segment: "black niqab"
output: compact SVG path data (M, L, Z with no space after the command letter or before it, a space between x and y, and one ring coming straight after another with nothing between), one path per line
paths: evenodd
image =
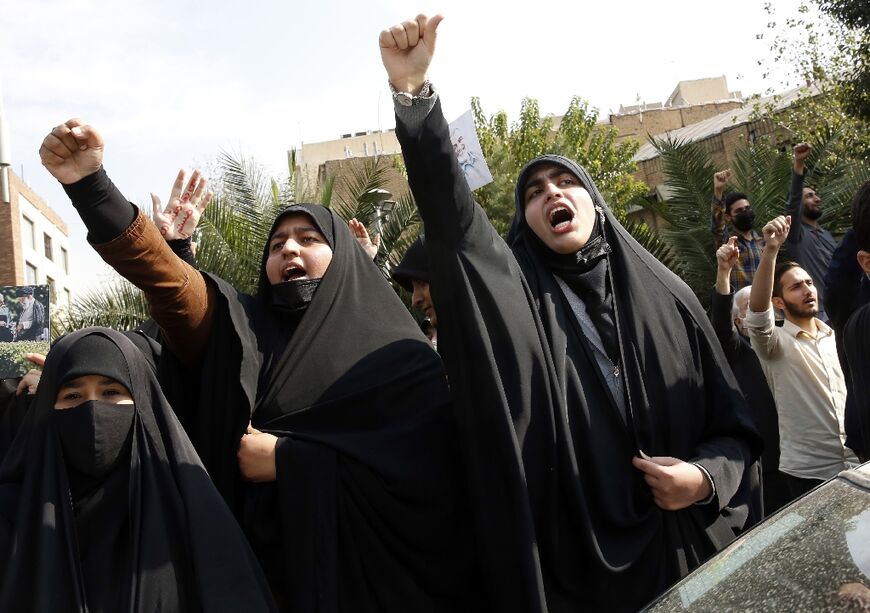
M57 342L49 353L32 410L23 429L0 466L0 609L10 611L205 611L274 610L263 575L235 521L218 494L160 390L149 364L137 348L121 334L104 328L89 328L69 335ZM72 409L54 410L55 396L61 381L85 374L111 375L131 391L134 405L84 404ZM106 453L102 476L90 471L91 486L71 495L63 443L70 420L77 423L79 441L89 442L94 453ZM113 410L122 419L94 417ZM76 351L87 347L100 349L98 353ZM99 424L112 426L100 431Z

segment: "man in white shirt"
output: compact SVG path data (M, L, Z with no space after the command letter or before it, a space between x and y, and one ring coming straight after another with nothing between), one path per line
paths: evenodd
M794 262L776 263L777 255L789 232L791 217L780 216L768 223L763 230L765 244L750 295L750 310L744 322L776 402L780 433L780 471L784 473L792 496L796 498L859 460L845 445L844 414L846 386L838 359L833 330L816 317L819 311L818 292L810 275ZM775 326L772 305L784 311L785 320L781 329Z

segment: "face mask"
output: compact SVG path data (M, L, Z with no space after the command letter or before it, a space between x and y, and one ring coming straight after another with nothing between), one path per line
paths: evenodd
M288 281L271 286L271 306L277 311L287 313L299 313L307 308L313 298L321 280L319 277L315 279L311 279Z
M751 210L744 211L732 217L732 225L738 230L742 232L746 232L752 229L755 218L755 213Z
M129 455L130 437L135 410L133 404L116 404L99 401L87 401L72 409L55 410L53 416L63 451L72 489L78 489L78 484L73 482L79 477L86 481L95 485L102 481L116 465L121 458Z

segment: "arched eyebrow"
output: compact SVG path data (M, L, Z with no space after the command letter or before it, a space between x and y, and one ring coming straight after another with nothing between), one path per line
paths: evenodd
M524 195L527 195L530 189L540 187L544 184L545 179L552 179L557 178L563 175L567 175L578 182L582 187L583 183L573 172L565 168L556 167L545 173L538 174L526 184Z
M285 230L281 230L277 231L270 237L269 241L270 243L276 239L287 239L292 234L310 232L314 232L322 236L321 230L313 226L292 226L292 232Z

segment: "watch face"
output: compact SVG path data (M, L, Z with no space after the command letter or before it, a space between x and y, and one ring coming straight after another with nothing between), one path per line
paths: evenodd
M413 96L407 92L395 92L394 96L396 100L400 105L408 107L412 106L413 102Z

